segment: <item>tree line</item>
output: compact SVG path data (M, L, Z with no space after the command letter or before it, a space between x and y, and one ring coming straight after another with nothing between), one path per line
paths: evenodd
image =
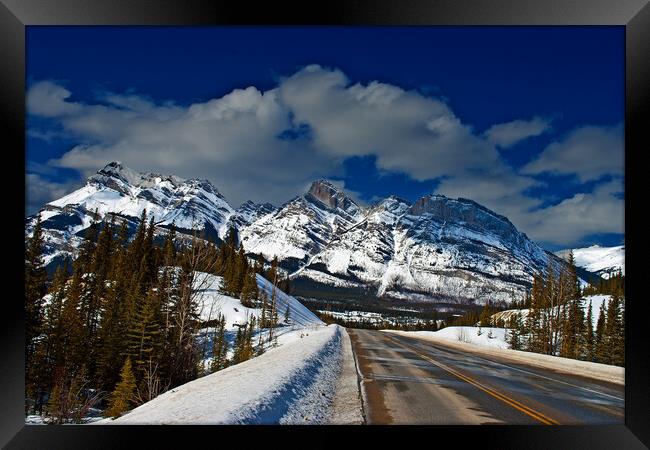
M43 261L43 234L39 216L25 248L25 323L26 413L46 415L51 423L81 422L91 408L104 409L104 414L115 417L165 391L206 374L245 360L264 351L261 328L272 329L280 324L275 299L277 285L289 289L288 277L280 277L276 259L269 266L261 257L251 264L233 229L220 247L195 235L181 243L173 226L167 230L162 243L156 242L154 221L143 212L132 240L126 222L115 215L90 225L72 263L57 268L52 280L48 280ZM225 319L221 314L213 323L209 366L204 365L205 353L197 338L203 326L200 319L200 292L208 281L206 274L223 276L222 292L240 299L245 306L263 308L258 321L253 317L239 328L231 349L227 336ZM259 291L255 277L257 273L274 282L271 298ZM285 312L285 322L289 320L290 310ZM260 339L254 343L255 329ZM274 339L270 331L268 341Z
M524 303L528 308L528 313L524 319L520 313L510 316L508 338L511 348L521 350L613 365L623 366L625 361L624 336L625 321L624 308L624 277L620 275L605 281L597 289L587 288L582 292L576 272L574 258L571 252L567 266L557 269L549 265L545 273L534 276L532 288ZM591 295L595 292L611 295L609 301L601 303L595 329L593 325L594 312L590 301L585 312L583 295Z

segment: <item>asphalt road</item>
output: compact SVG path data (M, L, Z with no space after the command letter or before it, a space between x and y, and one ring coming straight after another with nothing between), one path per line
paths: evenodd
M492 356L478 356L417 339L371 330L348 329L360 373L364 397L364 412L367 424L533 424L556 425L583 424L624 424L624 386L604 382L504 361Z

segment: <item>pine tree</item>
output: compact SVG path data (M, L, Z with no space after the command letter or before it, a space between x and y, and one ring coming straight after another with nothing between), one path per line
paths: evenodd
M521 337L522 322L521 315L517 313L512 315L509 321L509 342L511 350L521 350L522 345L521 342Z
M128 331L126 327L127 305L126 299L129 292L132 266L129 260L128 231L127 222L123 220L115 245L115 250L112 255L111 271L109 275L110 280L102 305L103 312L100 320L98 345L97 378L99 386L108 392L112 391L119 378L119 371L124 357L125 347L124 335Z
M595 341L593 325L593 321L592 302L590 301L588 305L588 309L584 331L585 335L584 339L585 345L585 359L588 361L595 361Z
M252 269L246 267L245 269L246 271L243 282L240 298L242 305L250 308L254 307L253 301L257 296L257 286L255 278L255 274Z
M225 332L226 321L224 316L220 314L217 324L217 328L215 334L213 342L213 355L211 365L211 371L214 372L221 370L227 367L227 362L228 344Z
M480 315L480 326L485 327L489 327L492 325L491 321L491 317L494 312L489 303L486 303L484 306Z
M136 388L136 381L132 371L132 368L130 358L127 357L122 368L120 375L120 381L111 395L109 401L109 406L105 414L110 417L116 418L120 416L125 412L131 409L133 405L133 399Z
M234 346L233 358L232 359L233 364L237 364L243 361L243 352L245 336L245 330L242 330L242 326L239 326L237 330Z
M28 390L34 397L34 408L37 413L42 414L45 398L52 388L53 372L54 368L62 366L64 356L62 347L64 324L61 319L67 279L67 264L57 267L49 292L51 299L45 310L44 320L42 328L42 338L37 345L32 364L28 367L29 371L26 375L26 386Z
M621 301L617 291L612 296L608 303L605 330L605 345L609 357L607 363L620 366L624 365L624 335L622 319Z
M604 301L601 305L598 318L597 323L594 347L595 347L595 361L601 363L607 363L609 358L606 340L606 308Z
M172 266L176 259L176 244L175 246L176 233L174 225L172 224L166 236L163 248L163 264L166 266Z
M75 259L73 273L67 291L61 314L61 319L64 325L62 336L62 345L64 353L64 366L67 373L73 373L80 368L86 358L86 350L84 340L86 336L85 324L81 308L83 288L81 263Z
M25 362L27 369L31 363L31 357L35 349L35 344L34 340L40 332L42 317L43 298L46 292L46 288L47 274L44 267L43 258L44 239L42 233L40 214L37 217L32 236L27 241L25 252Z
M145 301L138 306L129 331L127 335L128 347L127 354L134 363L134 372L138 379L142 379L144 372L152 361L157 364L159 359L159 353L161 346L160 337L160 308L159 299L156 290L150 289Z

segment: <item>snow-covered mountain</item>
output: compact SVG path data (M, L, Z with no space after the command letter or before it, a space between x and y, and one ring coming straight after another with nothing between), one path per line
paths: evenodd
M195 179L185 180L175 176L136 172L118 162L111 162L88 179L83 187L59 199L45 205L39 213L44 231L46 246L46 262L49 263L71 254L81 241L87 229L95 219L100 219L111 213L116 215L129 223L132 230L136 227L142 212L146 209L148 218L153 217L156 224L161 227L173 225L181 231L201 230L208 236L214 238L222 238L226 232L228 221L235 211L213 185L207 180ZM36 215L26 218L26 232L30 235L36 220Z
M610 247L601 247L597 245L584 248L573 249L574 258L576 266L580 267L597 274L604 278L609 278L610 274L620 271L625 274L625 245ZM557 255L566 260L568 260L571 249L556 252Z
M196 179L186 180L170 175L137 172L113 161L89 178L85 186L45 206L40 214L45 233L47 262L54 264L72 253L82 240L86 229L94 220L113 213L135 230L144 208L161 229L172 224L183 233L200 230L216 241L224 238L229 228L234 226L247 253L251 255L262 254L268 261L277 257L281 267L291 274L296 295L319 297L333 296L368 299L380 298L452 303L520 300L531 281L533 273L544 269L550 259L559 265L561 260L532 242L507 219L470 200L449 198L439 195L426 195L414 203L392 196L370 206L361 206L333 183L323 180L314 181L308 190L276 209L271 205L246 202L235 210L209 181ZM36 216L26 218L26 234L31 235Z
M428 195L411 204L392 196L368 210L365 219L336 237L304 268L293 273L295 290L317 291L319 286L334 286L351 296L373 296L401 299L451 301L475 300L481 303L489 300L509 302L523 297L535 271L543 270L552 256L521 233L505 218L467 199L452 199L439 195Z
M270 203L257 204L249 200L245 202L238 208L235 211L229 218L226 225L226 229L235 228L236 230L240 230L249 225L261 217L262 217L275 211L277 209Z
M322 251L333 238L364 219L364 211L354 201L325 179L313 182L308 192L291 200L272 213L262 217L241 231L240 237L246 252L260 254L269 260L277 257L285 269L296 270L308 263L310 259Z

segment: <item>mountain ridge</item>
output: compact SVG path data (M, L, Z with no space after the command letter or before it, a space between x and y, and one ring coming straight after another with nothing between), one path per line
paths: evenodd
M187 235L197 230L219 243L231 227L236 229L246 252L251 255L261 254L267 261L277 257L280 267L290 273L297 293L313 294L317 297L331 295L334 288L350 297L379 297L399 301L429 301L476 302L520 300L530 286L534 272L543 270L549 263L562 264L560 258L542 249L504 217L470 199L462 198L454 199L438 194L428 194L413 203L392 195L368 206L361 206L341 188L326 179L315 180L306 191L276 208L268 203L246 202L234 209L212 183L206 180L132 171L117 160L96 171L82 188L49 203L39 212L45 231L49 262L72 255L92 221L113 214L129 221L134 228L145 208L160 228L175 227ZM26 234L30 234L36 215L26 218Z

